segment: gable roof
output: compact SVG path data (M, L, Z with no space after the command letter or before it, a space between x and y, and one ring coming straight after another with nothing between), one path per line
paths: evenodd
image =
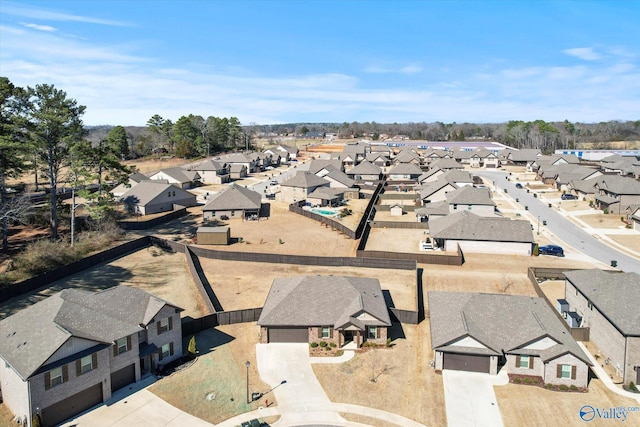
M237 210L245 210L260 209L262 197L261 194L236 184L233 184L221 192L216 194L201 210L206 211Z
M307 171L297 171L297 173L291 178L281 183L281 186L301 188L310 188L320 186L328 186L330 182L316 175Z
M324 177L330 178L341 184L345 185L347 187L352 187L355 183L355 181L348 176L348 175L341 171L337 169L333 169L326 175Z
M453 183L452 183L445 180L439 179L422 186L420 191L420 195L421 199L425 199L447 186L451 186L453 190L452 191L459 187Z
M419 166L415 164L411 163L398 163L388 171L389 175L401 174L405 174L414 175L420 176L423 172Z
M154 176L161 172L178 182L182 183L191 182L201 177L199 175L196 171L188 171L180 167L171 168L163 169L157 173L152 176Z
M299 150L297 147L293 147L288 145L282 144L275 148L281 151L285 151L289 153L290 154L296 154L300 151Z
M208 159L193 165L192 165L187 168L188 170L205 171L219 171L225 169L226 165L225 163L210 159Z
M341 276L305 276L301 277L281 278L274 279L258 322L262 326L316 326L331 325L337 328L342 327L363 312L368 314L378 320L359 320L362 324L369 325L390 326L391 322L385 300L378 279Z
M421 207L414 210L414 211L417 216L440 215L449 215L450 211L449 203L445 200L435 202L431 203L427 203Z
M508 160L520 162L532 162L537 160L542 154L539 149L522 149L520 150L510 149L507 155Z
M196 198L196 196L172 184L158 180L147 180L141 182L128 190L118 199L121 201L127 201L129 200L137 202L134 204L141 206L146 206L164 192L167 191L171 191L176 193L175 200L182 200L186 198Z
M472 174L463 170L459 169L448 169L444 173L439 179L443 179L449 182L456 183L468 183L473 184L473 178Z
M338 159L312 159L308 164L308 170L310 173L317 174L321 170L327 168L327 166L331 166L338 170L342 170L342 162Z
M182 309L139 289L125 286L117 286L95 293L75 289L66 289L28 307L5 319L0 322L0 355L24 380L37 373L39 369L63 344L73 337L94 341L98 345L111 345L115 340L143 330L140 325L148 325L156 314L166 305L174 307L178 310Z
M348 172L347 170L347 175L378 175L382 173L382 169L378 166L365 160L360 163L352 168Z
M428 166L431 168L437 168L445 170L450 169L464 169L464 166L452 158L443 158L434 161Z
M615 175L605 175L597 178L595 185L596 188L612 193L620 195L640 195L640 182L632 178Z
M480 352L485 354L502 355L503 351L508 353L538 355L546 362L568 352L589 365L589 359L569 333L563 323L542 298L512 295L459 292L432 292L428 293L432 349L443 350L456 348L449 345L462 338L469 336L485 345L488 349ZM521 350L522 347L545 337L551 337L557 344L543 350ZM475 349L464 348L470 352Z
M344 194L344 189L333 188L325 187L318 187L311 193L307 195L308 198L326 200L330 201L339 198L340 195Z
M597 309L622 333L626 335L640 336L640 288L640 273L624 273L590 269L588 270L577 270L564 272L566 279L576 287L582 294L586 296Z
M433 219L430 223L430 235L435 238L454 240L492 241L501 242L513 242L532 243L534 240L530 222L525 220L512 220L507 218L493 217L481 217L468 211L461 211L447 216Z
M491 198L490 191L488 188L480 188L469 186L464 186L446 194L446 198L449 204L481 205L497 206Z

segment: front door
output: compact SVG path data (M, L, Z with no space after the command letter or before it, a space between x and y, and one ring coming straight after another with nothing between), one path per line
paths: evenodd
M345 341L344 343L345 345L353 341L353 331L344 331L344 335Z

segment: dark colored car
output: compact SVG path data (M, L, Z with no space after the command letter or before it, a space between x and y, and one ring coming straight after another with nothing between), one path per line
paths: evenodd
M522 189L523 187L521 183L516 183L515 186L517 189Z
M564 257L564 252L562 247L555 245L547 245L545 246L540 246L538 249L538 253L541 255L554 255L560 257Z
M575 195L567 193L563 194L561 196L562 201L563 200L575 200L579 198Z

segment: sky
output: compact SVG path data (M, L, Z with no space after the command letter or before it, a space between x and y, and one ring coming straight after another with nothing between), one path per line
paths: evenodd
M545 1L541 0L477 1L258 0L214 1L125 0L115 1L0 1L0 74L19 87L50 83L87 107L83 120L86 125L144 125L154 113L173 121L187 114L239 118L243 125L306 122L457 122L496 123L511 120L533 120L585 122L640 119L640 1Z

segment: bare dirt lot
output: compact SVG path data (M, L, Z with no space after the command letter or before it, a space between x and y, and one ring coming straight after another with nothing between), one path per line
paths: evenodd
M420 240L425 240L428 234L424 232L428 230L413 229L377 228L372 228L367 241L366 250L375 251L382 251L408 253L427 253L432 254L445 253L441 251L433 251L425 252L419 250L419 244Z
M369 277L379 279L382 290L389 290L395 306L403 309L416 310L416 272L409 270L393 270L347 267L333 267L307 266L283 264L273 265L269 264L214 260L201 258L200 261L207 278L221 304L225 310L233 310L262 307L274 278L313 275L323 275Z
M313 365L314 372L332 402L349 403L376 408L399 414L429 426L446 426L446 415L442 377L434 372L430 367L431 354L429 335L429 321L424 321L419 325L402 325L401 338L395 338L391 349L383 348L366 351L358 354L348 362L336 365L331 364ZM345 418L352 419L348 414ZM399 334L394 331L394 337Z
M605 233L609 238L631 250L640 253L640 234L636 233L627 235L614 235Z
M212 249L245 252L277 253L284 254L328 256L355 256L356 241L313 220L288 211L288 204L276 202L270 202L271 214L269 218L258 221L244 221L240 219L232 219L222 222L222 225L228 225L231 229L231 237L236 241L241 237L243 241L226 246L204 246Z
M55 282L46 288L11 299L0 306L0 318L4 318L55 293L67 288L78 288L93 292L119 285L124 285L137 287L179 306L184 309L183 316L200 317L206 313L206 309L202 299L197 291L188 271L184 255L179 253L169 253L154 247L149 247L73 275Z
M607 229L617 229L625 227L626 223L622 222L621 217L625 215L607 214L595 214L593 215L580 215L578 218L583 222L594 228Z
M605 409L623 406L638 406L638 402L610 392L597 378L590 381L588 393L578 393L551 391L540 387L511 384L494 387L495 392L505 427L529 425L527 426L571 426L582 427L586 425L601 426L609 426L617 424L615 420L595 418L587 423L580 418L580 408L585 405L590 405L595 408ZM630 413L624 425L640 425L640 413Z
M249 374L250 391L265 392L271 388L261 381L257 369L255 346L258 342L258 327L255 323L229 325L207 330L196 334L196 341L199 357L193 365L160 380L148 389L164 400L178 408L199 418L215 424L239 414L254 410L263 405L265 398L277 405L274 394L270 393L259 401L247 404L246 395L246 361L250 361Z

